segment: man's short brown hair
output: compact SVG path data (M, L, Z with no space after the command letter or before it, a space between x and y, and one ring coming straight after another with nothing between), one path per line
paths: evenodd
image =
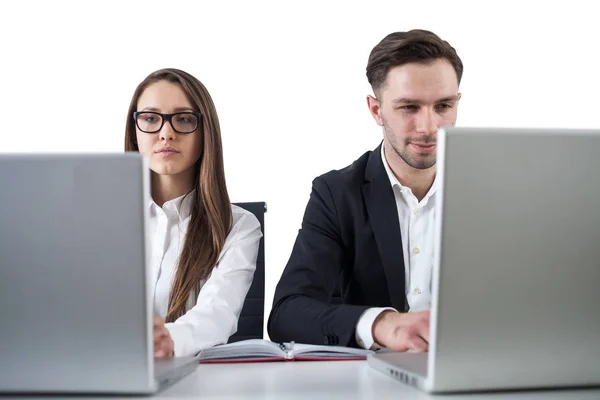
M448 42L443 40L431 31L414 29L406 32L395 32L388 35L375 46L369 56L366 72L368 80L374 92L381 88L385 82L390 68L410 63L428 63L440 59L445 59L449 61L455 70L459 85L461 80L463 71L463 64L456 51Z

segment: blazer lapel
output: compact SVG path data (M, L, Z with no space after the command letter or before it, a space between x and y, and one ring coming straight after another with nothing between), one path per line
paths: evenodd
M366 181L362 188L366 209L370 219L372 228L383 265L392 306L400 311L407 311L408 309L405 293L405 281L404 260L397 208L391 184L384 168L381 156L381 144L369 157L365 174Z

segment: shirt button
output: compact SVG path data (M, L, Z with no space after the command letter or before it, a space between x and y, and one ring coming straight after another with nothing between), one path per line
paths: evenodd
M420 295L422 292L420 288L415 288L414 290L414 294L416 295Z
M414 248L413 251L414 254L418 254L420 253L420 249L418 248Z
M419 212L418 208L415 208L414 211L414 215L418 215L419 213Z

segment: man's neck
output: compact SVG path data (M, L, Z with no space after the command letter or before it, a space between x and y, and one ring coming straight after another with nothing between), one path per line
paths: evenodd
M161 208L166 202L182 196L191 191L194 187L193 176L193 170L191 169L176 175L162 175L152 172L151 179L151 191L154 202Z
M392 172L398 180L400 184L411 189L416 198L420 201L427 195L435 179L436 169L435 165L427 169L417 169L412 167L399 157L393 149L384 144L384 154L387 162Z

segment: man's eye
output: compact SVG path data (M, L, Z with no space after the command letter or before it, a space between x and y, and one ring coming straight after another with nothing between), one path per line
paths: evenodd
M400 109L407 111L414 111L418 110L418 107L415 105L404 105L406 106L401 106Z

